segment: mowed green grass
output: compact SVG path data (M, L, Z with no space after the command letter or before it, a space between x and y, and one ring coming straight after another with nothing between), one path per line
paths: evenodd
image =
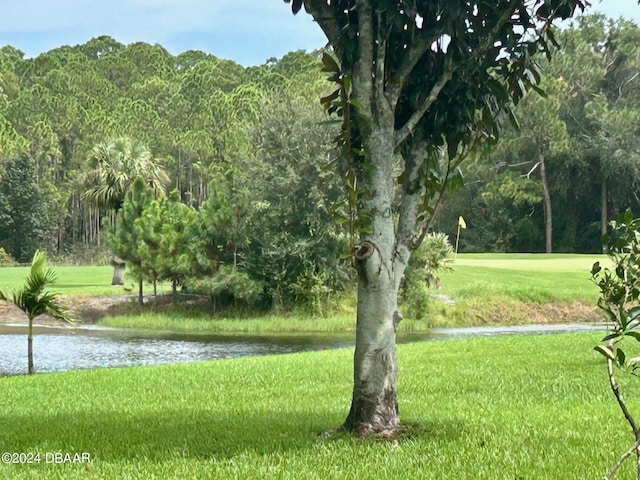
M534 254L459 254L453 263L454 271L442 276L442 293L456 297L463 297L472 295L474 291L483 290L508 293L523 300L559 300L563 301L584 300L592 300L597 296L596 287L591 283L589 274L592 264L596 261L607 262L606 257L602 255ZM87 295L106 296L126 293L122 286L111 286L112 266L56 266L58 281L53 288L64 295ZM2 267L0 271L0 289L5 290L17 289L28 275L28 267ZM135 287L131 279L126 279L127 288ZM169 286L161 284L161 290L165 292ZM151 291L147 284L146 291Z
M104 296L121 295L129 293L137 293L137 286L132 279L125 277L125 286L127 290L122 286L111 286L113 267L109 266L53 266L58 278L52 289L63 295L96 296ZM0 267L0 290L11 292L21 287L29 273L30 267ZM145 293L151 293L150 286L146 285ZM163 285L162 287L165 291L168 287Z
M0 451L17 452L91 453L90 465L0 465L0 477L15 479L355 479L572 479L601 478L618 456L634 441L609 390L603 359L591 349L602 334L584 333L536 336L518 336L440 341L399 346L399 406L406 433L390 441L365 440L343 435L325 438L317 434L340 424L348 411L352 377L352 353L350 349L164 366L83 371L0 378ZM640 409L638 379L622 383L632 410ZM634 468L631 460L616 478L633 478Z
M453 272L442 275L442 293L458 299L496 295L501 295L515 300L532 303L584 301L594 303L598 295L597 287L591 282L590 272L593 264L597 261L606 266L609 261L605 255L535 254L459 254L453 263Z

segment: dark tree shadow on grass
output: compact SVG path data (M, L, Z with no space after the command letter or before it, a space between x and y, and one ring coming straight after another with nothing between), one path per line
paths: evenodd
M263 455L286 451L306 449L321 441L340 441L351 436L340 434L326 440L318 434L328 425L337 425L335 414L319 412L313 415L291 412L248 413L244 411L232 416L219 417L212 411L203 410L196 412L176 409L146 415L110 412L95 417L81 412L73 415L44 415L32 414L15 417L0 417L0 442L7 451L32 451L44 448L48 451L89 452L94 461L119 461L123 459L146 459L154 461L164 461L173 456L203 459L225 460L247 452ZM464 423L457 420L434 420L420 423L408 422L393 439L383 439L402 443L420 437L436 444L452 441L464 431ZM363 442L377 441L374 437Z
M95 461L116 461L124 459L145 459L163 461L172 456L206 459L228 459L248 451L260 454L270 454L277 451L308 448L318 441L318 433L325 422L336 421L320 415L310 420L309 415L288 413L250 414L243 413L236 416L220 418L214 412L206 411L184 413L178 410L154 414L133 416L117 412L109 412L99 416L91 416L81 413L74 415L44 415L32 414L16 417L0 417L0 443L6 451L32 451L39 450L70 452L89 452Z

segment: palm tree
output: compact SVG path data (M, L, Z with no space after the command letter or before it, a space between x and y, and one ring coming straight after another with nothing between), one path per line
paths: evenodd
M149 187L151 187L157 197L164 195L164 187L169 183L169 178L160 165L155 162L151 153L144 145L128 137L119 137L109 142L96 145L92 151L90 162L95 166L84 175L84 184L89 186L82 195L88 202L100 208L112 211L111 219L112 233L115 233L116 218L122 207L126 195L136 177L140 176ZM111 285L123 285L124 261L114 256L114 273Z
M12 303L22 310L28 316L28 374L34 374L33 351L33 319L41 315L47 315L55 319L64 321L68 323L74 323L66 309L56 301L59 294L45 291L47 287L55 282L56 278L55 271L46 265L46 253L38 249L33 256L30 273L23 287L9 295L4 292L0 291L0 300Z

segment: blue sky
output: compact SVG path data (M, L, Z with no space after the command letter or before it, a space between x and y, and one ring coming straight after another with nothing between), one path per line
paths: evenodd
M271 57L280 57L290 51L300 49L311 50L322 47L325 41L319 28L304 11L294 17L283 0L43 0L4 0L0 17L0 46L9 44L21 50L30 57L59 46L81 44L94 37L108 35L125 44L137 41L161 44L174 55L189 49L202 50L222 58L231 59L245 66L261 64ZM640 7L635 0L593 0L593 9L615 18L624 16L640 23Z

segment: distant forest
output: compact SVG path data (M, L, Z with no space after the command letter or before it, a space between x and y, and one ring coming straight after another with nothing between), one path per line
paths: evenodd
M279 262L296 255L300 272L318 276L319 268L306 268L340 255L347 243L348 226L334 220L331 206L342 197L340 178L324 165L330 163L337 126L323 111L318 99L332 90L323 73L319 53L293 52L259 66L247 68L199 51L188 51L174 57L161 46L142 43L124 45L105 35L76 46L62 46L29 60L14 46L0 48L0 247L20 262L28 261L37 247L61 257L101 246L113 212L86 198L100 150L123 138L144 149L163 172L164 190L195 210L213 198L231 212L223 223L210 228L224 237L216 248L229 253L228 262ZM439 210L435 229L454 236L460 214L468 224L460 243L460 251L551 252L599 252L603 227L612 216L629 207L639 212L640 150L640 28L632 22L595 16L580 17L572 26L556 33L560 48L551 63L541 57L540 93L533 92L516 107L518 130L506 124L497 146L466 160L463 166L465 188L450 192Z

